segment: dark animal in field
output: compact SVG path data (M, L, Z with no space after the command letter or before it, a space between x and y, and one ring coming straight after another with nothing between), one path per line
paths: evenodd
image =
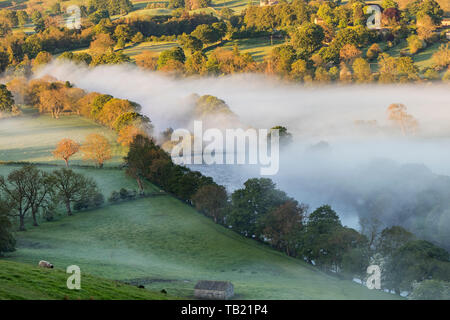
M164 294L167 294L167 291L164 289L163 288L160 292Z
M139 285L138 288L143 289L145 289L145 286L143 285Z
M47 261L41 260L38 265L40 266L38 267L47 268L54 268L53 264L52 264Z

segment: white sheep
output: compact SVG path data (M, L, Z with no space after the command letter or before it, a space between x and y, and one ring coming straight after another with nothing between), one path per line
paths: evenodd
M41 260L38 265L40 266L38 267L48 268L52 268L54 267L53 264L50 263L46 261L42 260Z

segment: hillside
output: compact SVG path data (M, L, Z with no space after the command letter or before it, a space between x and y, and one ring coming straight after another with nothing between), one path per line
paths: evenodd
M296 259L289 258L265 246L244 238L216 224L198 213L192 208L169 196L161 196L107 207L97 210L78 213L73 217L66 217L55 222L45 223L37 228L31 228L26 232L17 234L19 250L8 257L12 260L34 264L41 259L46 259L58 266L79 265L82 271L110 279L126 280L134 284L143 284L148 288L158 291L165 289L170 295L192 297L194 284L200 279L231 280L235 286L236 298L247 299L382 299L396 298L393 295L371 291L364 287L347 280L341 280L318 271L314 268Z
M191 298L195 283L200 279L230 280L235 285L236 299L388 299L398 297L385 293L372 291L348 280L342 280L320 272L315 268L297 259L290 258L264 245L243 237L215 223L184 203L168 195L161 195L104 207L96 210L77 212L71 217L67 217L62 209L54 222L41 221L40 227L29 227L26 232L16 233L18 250L8 255L8 260L36 265L39 260L49 260L60 270L74 264L81 267L82 272L109 279L122 280L135 284L143 284L147 288L158 292L165 288L170 295ZM0 160L55 162L50 152L59 137L80 138L89 133L107 130L87 120L72 116L56 120L44 117L7 120L8 130L0 130L0 138L3 148L0 153ZM75 170L95 179L106 198L115 190L136 188L136 183L121 170L112 168L97 169L76 167ZM5 175L19 166L11 165L0 165L0 174ZM51 170L58 168L53 165L42 165L40 169ZM28 135L32 131L40 133L30 140ZM147 190L158 191L156 187L148 183ZM6 292L16 292L5 287ZM12 140L9 132L15 132ZM59 298L59 290L53 297Z
M68 275L61 268L53 269L46 269L15 262L0 260L0 300L19 300L23 299L32 300L60 300L64 299L73 300L77 299L106 300L161 300L169 298L164 294L160 293L156 293L143 289L117 282L100 278L90 275L82 274L81 290L70 290L66 288L66 283Z

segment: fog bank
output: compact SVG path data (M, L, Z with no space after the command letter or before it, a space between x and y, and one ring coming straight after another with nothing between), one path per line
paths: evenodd
M40 72L51 75L61 80L68 80L83 89L110 94L119 98L125 98L141 104L143 113L149 116L158 132L170 127L175 129L185 124L185 115L189 108L187 97L194 93L214 95L226 102L242 123L258 128L268 128L278 125L286 126L293 135L294 142L283 150L279 173L271 178L283 189L298 200L314 207L328 202L338 209L345 224L357 227L359 217L373 215L381 217L385 226L401 224L430 239L450 246L450 214L445 208L450 190L450 180L438 175L450 175L450 88L448 84L409 85L333 86L311 87L295 84L289 84L262 76L241 74L216 78L187 78L177 79L157 73L142 71L132 66L103 66L89 69L69 64L54 63ZM258 176L258 169L246 166L228 166L223 165L210 167L198 166L193 167L214 177L218 182L226 185L229 191L239 188L248 177ZM387 108L391 103L403 103L407 108L407 112L418 121L418 129L415 135L403 135L398 125L388 119ZM324 140L329 145L322 148L310 147ZM430 198L429 192L443 196L438 199Z

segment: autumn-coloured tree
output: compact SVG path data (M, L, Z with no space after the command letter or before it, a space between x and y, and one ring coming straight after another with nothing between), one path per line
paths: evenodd
M113 98L106 103L101 110L97 118L102 124L112 127L114 121L122 114L129 112L136 111L136 106L131 102L127 100L117 99L118 98Z
M351 62L355 60L356 58L360 57L362 53L355 45L351 44L347 44L343 46L339 53L341 60L345 61L346 62Z
M363 58L356 58L353 63L352 67L353 67L354 74L357 81L362 83L366 82L370 82L371 78L371 71L369 63Z
M52 152L55 158L63 159L65 161L66 167L70 166L68 164L69 158L79 151L80 147L80 145L76 142L70 139L66 138L58 142L56 149Z
M50 112L53 118L58 119L61 113L64 109L67 103L67 99L64 88L63 88L58 84L53 84L49 89L41 91L38 95L39 97L39 108L40 112Z
M45 51L41 51L36 57L32 62L33 70L36 70L43 65L47 64L51 62L53 58L51 54Z
M298 244L298 240L303 226L303 220L307 210L306 205L300 204L296 201L292 200L288 200L279 207L268 213L264 220L265 226L264 233L265 237L269 238L270 243L277 249L285 251L287 255L292 256L296 254L296 244Z
M117 142L124 146L129 146L134 139L137 135L141 135L146 136L146 133L142 130L132 125L130 125L123 128L119 131Z
M143 52L135 57L135 61L137 66L141 68L153 71L155 71L157 67L158 63L158 55L155 53L151 51L143 51Z
M439 50L434 53L432 57L433 62L436 67L440 70L441 70L446 67L450 66L450 48L448 42L446 45L442 44L439 49Z
M99 54L108 53L112 52L113 47L115 43L114 41L109 34L107 34L101 33L96 36L94 41L91 42L90 47L90 51L94 53L95 54Z
M111 159L111 146L109 142L103 135L97 134L91 134L87 136L87 137L85 142L82 147L83 157L84 160L91 160L98 164L99 168L102 168L105 161Z
M427 15L425 15L421 17L421 18L417 20L417 32L420 39L427 41L431 39L433 37L436 26L431 17Z
M387 108L388 115L388 119L394 122L400 126L403 135L413 134L417 131L418 123L416 119L411 115L407 113L407 109L405 105L401 104L392 104Z

